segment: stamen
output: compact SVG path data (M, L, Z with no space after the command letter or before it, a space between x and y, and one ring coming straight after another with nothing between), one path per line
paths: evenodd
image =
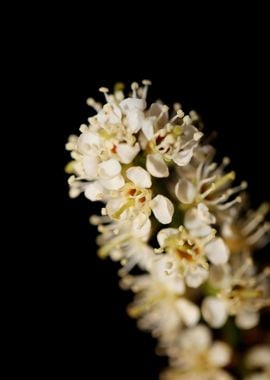
M207 197L208 195L216 190L216 187L214 183L211 183L210 187L206 191L201 194L201 198L203 198L203 199Z
M99 112L101 109L102 108L100 103L96 102L93 98L88 98L86 101L87 105L91 107L97 112Z
M258 214L254 216L254 219L252 219L249 221L247 223L241 230L241 233L245 236L249 235L252 231L254 231L256 227L258 227L261 222L263 221L264 217L263 215L259 214L258 216Z
M131 88L133 92L132 91L132 96L133 98L137 98L137 91L139 87L138 83L137 82L133 82L131 85Z
M142 99L146 100L149 86L153 83L149 80L143 80L142 83L144 86L142 95Z
M270 223L265 222L254 234L253 234L247 238L247 240L248 244L252 245L259 241L264 235L266 232L270 231Z
M177 102L173 104L173 108L175 112L179 111L182 107L180 103Z
M108 94L109 90L109 89L105 87L100 87L99 90L102 94L103 92L106 102L109 103L110 101Z
M110 217L106 216L92 215L89 219L89 220L92 225L98 225L102 223L102 224L111 222L111 221Z
M87 132L88 130L88 126L86 124L82 124L79 129L81 133Z
M171 123L173 123L176 119L180 118L178 119L182 119L184 116L185 115L182 109L178 109L176 113L177 114L173 116L169 121Z
M238 197L237 197L233 200L224 204L220 205L217 206L219 210L225 210L229 208L235 204L237 203L241 203L242 199L240 196Z

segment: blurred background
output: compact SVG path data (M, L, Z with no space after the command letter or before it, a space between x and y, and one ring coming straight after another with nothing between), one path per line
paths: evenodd
M140 378L151 380L157 380L159 369L166 365L166 360L154 355L155 342L149 335L136 329L136 322L126 317L126 307L132 297L118 288L117 265L108 260L102 261L96 256L96 229L89 224L89 216L99 210L99 204L92 204L82 196L74 200L68 198L67 175L63 174L63 233L60 266L60 284L59 303L63 311L60 322L63 333L63 345L65 352L64 364L68 372L76 374L75 378L87 378L91 377L99 379L113 378L134 380ZM243 74L242 67L236 68L233 79L229 79L226 72L212 71L209 66L207 71L195 71L187 75L187 71L174 71L172 78L156 79L152 76L143 74L139 77L135 75L128 79L120 76L113 79L98 79L89 74L78 72L68 79L58 95L62 99L58 110L61 115L61 124L63 131L63 167L69 160L69 154L64 151L64 144L70 134L76 134L80 125L91 115L92 111L86 104L86 97L93 97L99 100L103 100L98 88L103 85L112 89L115 82L125 82L128 88L132 81L140 81L144 79L151 79L153 83L149 92L149 101L161 99L169 106L177 100L181 103L185 112L194 109L200 114L205 125L205 133L216 131L218 136L212 142L218 151L217 159L225 155L231 157L231 166L237 173L236 184L244 179L248 181L252 204L256 208L263 200L270 200L269 168L270 146L267 134L269 127L268 100L262 93L268 89L264 76L260 77L259 69L253 76ZM256 256L261 263L270 263L269 250L264 250Z

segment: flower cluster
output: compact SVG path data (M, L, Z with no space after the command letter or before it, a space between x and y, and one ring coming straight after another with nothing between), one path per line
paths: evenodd
M227 170L230 161L226 156L220 165L214 161L215 149L206 142L198 115L193 111L186 116L178 103L174 104L171 113L168 106L158 102L147 106L146 100L150 81L144 80L141 85L132 83L130 96L125 98L122 84L117 84L112 95L106 87L99 90L104 94L106 103L102 105L91 98L86 101L96 112L80 129L80 136L71 136L66 146L71 153L72 160L65 169L69 174L70 196L75 197L82 193L90 200L102 202L101 215L91 216L91 223L97 225L100 233L97 239L100 258L108 257L120 263L121 288L132 290L135 295L134 302L128 307L128 313L138 320L138 327L150 331L158 340L158 348L161 353L168 355L170 367L160 375L163 380L234 379L224 367L229 366L232 350L226 342L212 340L210 329L221 329L232 316L237 328L246 330L258 325L261 309L270 305L269 268L258 271L252 256L254 250L263 247L269 240L270 224L264 220L270 205L264 202L256 211L249 211L246 199L246 181L232 187L236 172ZM249 355L248 363L259 361L266 351L257 349ZM262 366L266 377L259 378L269 378L269 363ZM133 267L141 269L141 274L134 274ZM255 375L250 374L248 379L253 379Z

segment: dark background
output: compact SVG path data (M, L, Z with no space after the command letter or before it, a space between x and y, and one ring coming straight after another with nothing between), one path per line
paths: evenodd
M147 334L137 330L135 321L128 318L125 311L127 303L131 300L131 295L122 291L118 287L117 269L118 265L107 260L103 261L97 258L95 241L96 231L88 222L89 215L98 211L99 206L91 203L82 196L74 200L68 199L67 175L63 176L64 191L63 210L63 234L61 251L59 304L62 312L59 328L61 332L61 353L64 358L63 366L68 373L72 373L74 378L110 378L134 380L140 378L151 380L158 379L158 370L166 365L166 360L154 355L155 341ZM185 111L195 109L200 113L208 131L216 130L219 136L212 142L218 148L218 157L229 156L232 161L231 166L237 173L236 183L244 179L248 181L254 208L264 200L270 200L269 169L269 141L267 134L269 127L269 102L264 93L268 91L269 81L264 68L246 72L241 65L234 65L233 75L228 74L227 69L219 70L213 62L206 70L180 70L175 70L171 78L156 79L144 72L140 77L136 74L128 79L120 76L113 79L98 79L89 71L78 71L60 88L58 96L60 100L58 108L63 133L62 150L69 134L78 132L79 125L86 120L92 111L85 103L87 97L102 98L97 89L103 85L111 88L116 81L122 81L130 84L133 80L151 79L153 84L149 92L152 101L160 97L169 106L175 101L180 101ZM63 168L70 156L64 151ZM263 254L259 254L259 259L269 263L269 252L268 259L263 259Z

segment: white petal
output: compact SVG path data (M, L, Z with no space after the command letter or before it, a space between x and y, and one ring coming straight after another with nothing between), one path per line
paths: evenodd
M207 297L203 300L202 307L202 315L206 322L208 322L211 327L215 328L219 328L224 325L227 319L228 314L227 311L227 307L226 303L222 300L215 297Z
M98 167L99 160L98 159L96 156L84 156L83 159L83 165L84 171L88 179L94 179L97 177Z
M141 214L132 221L132 231L135 236L139 237L142 241L146 241L148 240L151 228L151 222L149 218L145 218L145 217L146 216Z
M109 104L105 104L103 108L97 115L97 119L99 123L104 124L108 123L113 124L117 124L121 122L121 116L122 116L120 108L115 105L116 104L111 103Z
M114 177L118 175L121 171L121 164L115 159L110 159L108 160L103 162L99 164L99 169L98 169L100 177L105 179Z
M169 175L169 171L168 167L164 161L161 154L157 153L158 154L149 154L147 155L146 166L147 169L152 176L159 178L168 177Z
M124 186L125 182L123 177L121 176L123 175L118 175L112 178L104 179L100 180L101 183L106 189L111 190L118 190Z
M166 280L164 283L169 290L171 292L172 292L177 295L181 295L185 293L185 285L184 281L180 278L180 276L176 274L177 275L173 274L169 275L164 272L164 276L166 276ZM165 278L164 279L165 281Z
M148 141L152 139L154 135L154 129L153 120L154 119L148 118L144 120L142 124L142 130L145 136Z
M201 203L200 202L197 206L197 210L199 218L204 222L208 224L214 224L216 221L216 219L214 215L210 213L208 208L205 204Z
M100 138L98 135L98 134L91 132L85 132L80 135L78 139L77 146L78 151L83 154L93 154L93 146L99 145L100 143Z
M207 207L201 204L200 204L195 208L193 208L187 211L184 218L184 224L187 229L192 230L192 235L195 236L201 237L209 235L211 233L212 229L209 225L209 223L213 222L215 219L208 211ZM202 209L198 206L203 206Z
M211 284L215 287L220 288L225 288L230 286L231 278L231 269L230 265L226 264L225 264L221 266L211 266L209 276L209 280Z
M136 167L132 167L127 170L126 173L127 178L131 180L134 184L142 188L150 188L152 184L150 175L149 174L146 170L139 166L134 166Z
M134 110L138 110L142 111L146 108L146 104L145 100L136 98L125 98L120 104L121 109L126 113Z
M120 106L126 114L127 116L127 120L128 126L130 130L132 133L136 133L141 129L143 121L144 121L144 115L143 111L146 106L146 102L142 99L132 98L127 98L120 103Z
M225 343L223 342L215 341L211 347L208 352L208 357L209 361L213 364L213 366L219 367L223 367L229 364L231 356L231 350L229 346Z
M189 229L196 229L201 227L202 225L202 219L201 221L200 216L198 213L197 208L194 207L190 209L185 213L184 221L185 227Z
M195 198L196 194L196 190L193 184L189 181L185 179L180 179L177 183L175 187L175 194L178 199L183 203L185 204L189 204L193 202Z
M187 300L182 298L177 301L177 306L181 315L181 317L183 321L186 326L193 326L198 323L198 322L200 318L200 313L199 309L196 305L191 302Z
M245 310L236 315L236 317L235 322L238 327L242 329L250 329L256 326L259 322L259 313L255 311L245 311Z
M206 269L199 267L195 268L191 273L191 271L188 273L185 279L186 280L186 284L190 287L195 288L199 287L208 277L209 272Z
M157 103L152 103L149 110L149 115L152 116L159 117L157 121L158 127L159 129L163 127L168 121L168 112L164 112L164 108L163 104ZM162 116L160 116L161 112L163 112Z
M160 246L161 247L163 247L167 238L172 235L178 234L178 229L174 228L167 228L160 230L157 235L157 239Z
M117 145L117 153L119 157L121 163L127 164L131 163L136 156L140 150L139 144L137 143L133 146L130 145L126 143L121 143Z
M104 193L104 189L102 185L97 181L90 183L85 189L85 197L92 201L97 201L102 199Z
M106 206L106 210L109 216L112 217L123 205L123 200L120 198L112 198L114 199L109 199L109 200ZM102 236L101 234L100 236Z
M167 224L171 222L172 220L173 215L174 211L174 207L171 201L166 197L162 195L157 195L156 197L152 199L151 203L151 207L154 214L156 218L159 222L163 224Z
M211 334L209 328L202 324L200 324L192 328L188 329L187 329L182 332L181 347L188 350L193 349L196 347L196 352L201 352L205 350L207 350L211 343Z
M128 127L131 132L132 133L136 133L141 129L143 120L143 113L142 113L138 111L134 111L127 114L127 121Z
M190 161L193 155L193 149L187 149L178 153L173 156L173 160L177 165L182 166L186 166Z
M223 240L220 238L215 238L209 242L205 247L205 253L209 260L209 261L215 265L219 265L224 264L228 261L229 255L229 251Z

